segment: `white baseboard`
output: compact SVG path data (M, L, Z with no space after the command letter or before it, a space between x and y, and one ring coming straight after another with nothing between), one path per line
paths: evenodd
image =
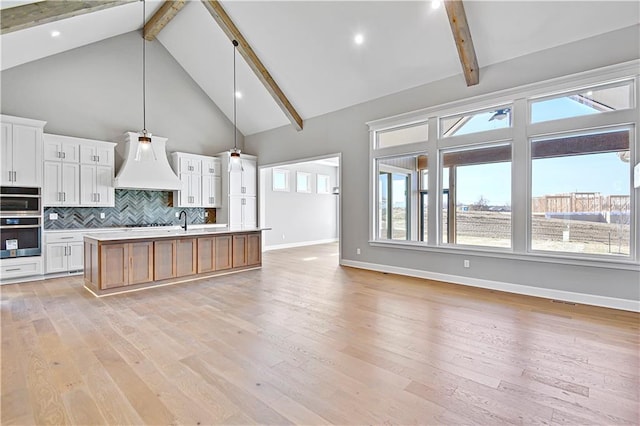
M300 247L312 245L323 244L337 242L339 238L333 238L331 239L327 239L311 241L307 241L294 243L283 244L273 245L263 247L263 251L267 251L283 249L290 248Z
M635 312L640 312L640 301L573 292L500 282L432 272L399 267L341 259L340 264L346 266L376 271L421 278L488 289L544 298L582 304L604 307Z

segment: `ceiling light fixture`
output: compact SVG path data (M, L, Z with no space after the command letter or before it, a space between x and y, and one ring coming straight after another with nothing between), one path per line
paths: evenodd
M53 30L52 32L51 30L51 37L55 38L56 37L60 36L61 32L57 30Z
M143 4L142 34L143 32L142 41L142 84L143 106L143 130L139 133L137 150L136 151L135 161L145 161L152 156L154 161L158 161L152 146L151 145L152 139L152 134L146 130L146 53L146 41L144 37L144 29L146 18L146 13L145 0L141 0Z
M503 120L508 117L508 116L510 112L510 108L502 108L504 109L499 109L495 111L493 115L489 118L489 121L498 120Z
M436 9L438 9L441 5L441 1L437 0L433 0L431 3L431 8L435 10Z
M357 45L362 45L364 42L364 38L363 34L360 33L355 35L354 40Z
M241 154L241 150L237 148L237 122L236 118L237 104L236 100L237 100L239 93L236 88L236 55L238 43L235 39L232 40L233 48L233 94L234 92L233 101L233 117L234 139L234 147L230 151L230 159L228 171L242 171L243 168L240 156Z

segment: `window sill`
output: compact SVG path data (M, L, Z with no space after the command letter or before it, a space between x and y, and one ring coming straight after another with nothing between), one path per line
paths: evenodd
M469 246L459 247L461 246L428 246L420 242L404 241L392 241L370 240L369 245L373 247L392 248L465 256L464 255L507 259L578 266L623 270L640 271L640 263L629 259L608 259L580 257L563 254L551 255L547 253L516 253L509 249L493 248L489 247L485 248L476 248Z

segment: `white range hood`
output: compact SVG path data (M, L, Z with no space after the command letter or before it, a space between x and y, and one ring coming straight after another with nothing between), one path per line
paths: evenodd
M165 149L167 138L152 136L152 141L149 148L152 149L155 156L151 155L146 158L142 161L135 161L137 151L138 139L139 134L136 132L127 132L118 146L120 149L124 144L124 152L120 153L124 156L124 162L118 172L114 180L114 188L145 190L155 190L168 191L181 190L183 185L171 168L169 164Z

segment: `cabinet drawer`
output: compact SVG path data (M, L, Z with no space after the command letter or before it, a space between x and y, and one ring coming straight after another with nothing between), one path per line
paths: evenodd
M0 279L9 279L37 275L41 274L42 266L41 257L26 260L20 259L3 260L0 266Z
M78 242L82 242L85 232L62 232L50 233L44 232L43 234L44 244L53 243L63 243Z

